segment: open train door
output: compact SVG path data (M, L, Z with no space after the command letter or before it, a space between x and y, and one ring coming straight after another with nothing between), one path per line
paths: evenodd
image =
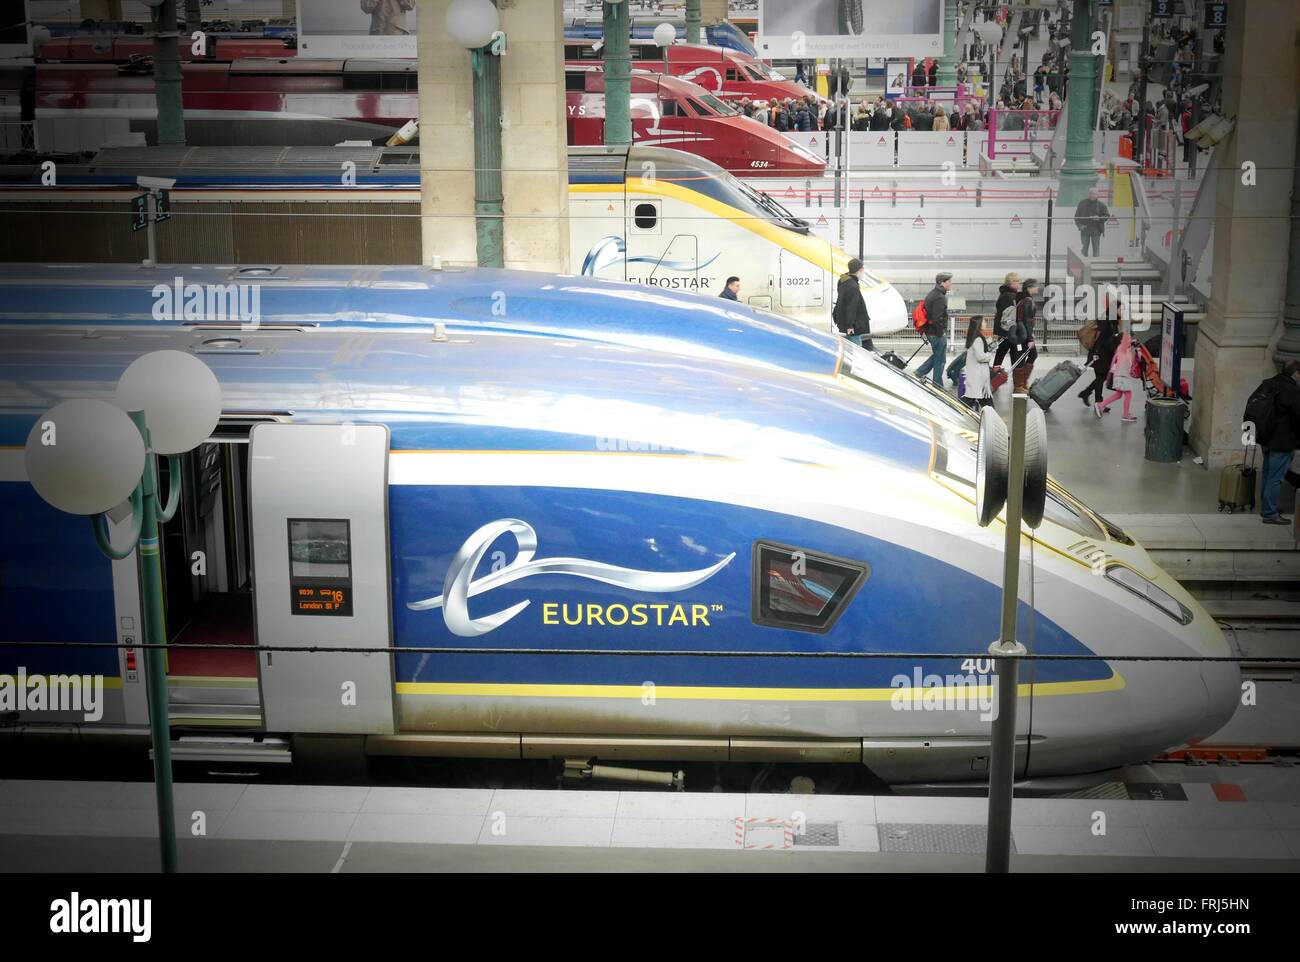
M387 490L388 429L385 425L264 423L255 426L250 435L250 499L257 643L270 649L260 651L258 663L266 730L323 733L393 733L394 721ZM274 651L306 646L340 649L371 649L367 653Z

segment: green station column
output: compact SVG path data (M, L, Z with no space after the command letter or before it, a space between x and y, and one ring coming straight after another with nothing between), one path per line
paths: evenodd
M504 202L502 189L501 58L488 47L472 51L474 119L476 250L479 267L504 267Z
M686 0L685 14L686 40L688 44L701 44L701 9L700 0Z
M157 144L162 145L183 145L185 141L176 0L164 0L155 15L154 30L155 90L157 113Z
M622 145L632 143L632 131L630 115L630 18L627 2L612 3L607 0L603 5L604 39L602 49L602 58L604 65L605 101L604 145Z
M1093 153L1097 103L1096 88L1097 59L1091 52L1096 10L1094 0L1074 0L1071 42L1067 140L1065 162L1061 171L1058 205L1066 212L1071 212L1097 182Z
M944 5L943 35L944 39L944 53L937 66L936 80L938 85L943 86L955 85L957 81L957 57L958 53L957 34L959 20L956 0L947 0Z

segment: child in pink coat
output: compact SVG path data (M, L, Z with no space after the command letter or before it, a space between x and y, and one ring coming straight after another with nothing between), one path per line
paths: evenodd
M1100 403L1094 405L1094 413L1100 419L1111 404L1122 398L1123 406L1122 422L1131 423L1138 419L1130 413L1132 394L1141 386L1141 373L1137 351L1129 334L1125 332L1114 354L1110 368L1110 373L1114 393Z

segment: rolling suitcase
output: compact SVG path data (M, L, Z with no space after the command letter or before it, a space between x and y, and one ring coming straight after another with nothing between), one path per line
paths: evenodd
M1077 364L1067 360L1060 363L1030 387L1029 396L1045 411L1070 388L1081 375L1082 371Z
M1234 513L1238 510L1253 510L1255 506L1255 493L1258 480L1252 451L1251 464L1231 464L1224 467L1221 474L1218 502L1218 508L1220 512Z
M916 355L924 345L924 340L921 345L913 353L907 360L903 360L899 355L891 351L886 352L880 356L892 365L901 370L905 370L910 362Z

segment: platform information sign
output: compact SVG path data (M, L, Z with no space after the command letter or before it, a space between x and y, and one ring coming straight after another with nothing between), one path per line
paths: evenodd
M1178 396L1179 392L1181 360L1181 351L1183 339L1184 313L1168 302L1163 302L1162 309L1161 346L1159 367L1161 379L1165 385L1167 393L1173 396Z

